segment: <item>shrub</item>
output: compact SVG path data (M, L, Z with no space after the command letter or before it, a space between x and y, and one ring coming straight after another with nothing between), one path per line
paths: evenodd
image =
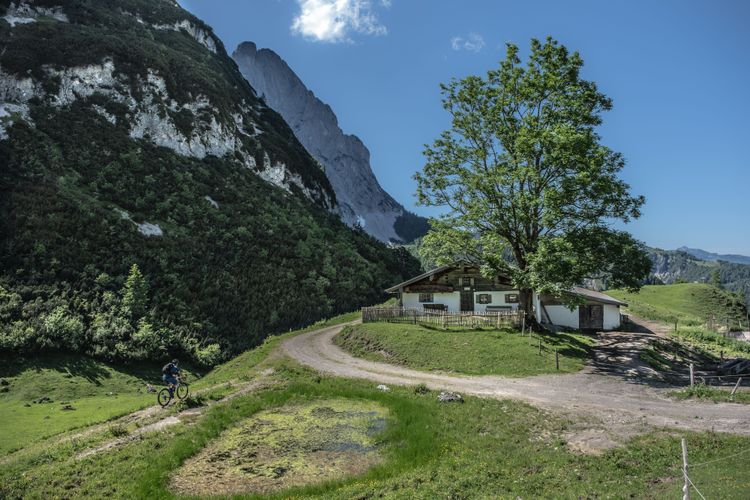
M43 322L43 335L36 341L44 346L62 347L77 350L86 345L85 327L79 317L71 315L65 307L59 306L46 316Z

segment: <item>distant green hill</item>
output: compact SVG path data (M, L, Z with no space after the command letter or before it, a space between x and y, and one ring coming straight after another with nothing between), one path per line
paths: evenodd
M696 283L683 283L668 285L652 285L644 286L639 293L631 293L621 290L609 290L607 293L628 303L628 308L633 314L650 319L671 322L678 320L682 326L699 326L707 324L712 318L720 325L724 325L728 321L730 327L735 328L742 326L747 326L747 308L736 294L728 292L711 285Z
M722 260L704 260L685 251L679 250L665 250L650 248L649 254L653 264L651 274L649 278L651 284L671 284L683 282L692 283L711 283L716 273L722 286L729 291L745 294L746 304L750 306L750 265Z

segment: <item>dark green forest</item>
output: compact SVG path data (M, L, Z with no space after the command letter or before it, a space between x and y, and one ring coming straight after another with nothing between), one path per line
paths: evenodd
M8 130L9 139L0 141L0 350L25 353L51 349L80 352L107 359L158 359L172 355L184 356L210 366L241 350L257 345L269 334L288 330L383 299L384 288L419 272L419 263L403 248L390 249L364 233L347 228L321 203L270 185L230 156L196 159L129 137L128 111L122 105L96 94L60 108L40 98L29 102L30 120L18 120ZM59 1L71 23L42 20L13 28L0 20L0 66L7 74L35 74L51 95L59 84L40 68L99 63L110 56L125 79L135 82L154 67L166 76L170 94L177 101L207 95L219 114L226 114L239 101L255 106L259 102L221 46L214 55L185 32L148 30L122 12L136 13L149 22L168 23L187 18L210 30L170 1L96 1ZM300 145L280 116L258 105L252 122L260 123L265 133L247 140L246 149L285 163L314 191L331 191L324 173ZM164 231L162 236L144 236L135 223L155 223ZM202 126L198 117L186 116L181 125L189 129ZM96 104L118 118L114 125L94 110ZM0 12L9 4L1 1Z

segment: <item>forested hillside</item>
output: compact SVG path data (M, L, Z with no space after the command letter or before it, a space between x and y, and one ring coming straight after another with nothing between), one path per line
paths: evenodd
M405 251L388 248L362 232L348 229L332 214L336 199L322 169L307 153L278 114L266 107L243 78L210 28L169 0L62 0L13 3L0 0L0 333L0 349L7 351L74 350L112 359L156 358L182 353L210 365L238 350L258 344L265 336L382 299L383 288L418 272L418 263Z

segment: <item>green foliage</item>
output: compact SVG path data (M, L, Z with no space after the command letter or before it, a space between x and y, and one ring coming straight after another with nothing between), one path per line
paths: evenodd
M714 287L720 288L721 286L721 277L720 273L718 269L714 269L711 274L710 281L711 285L716 286Z
M71 316L65 307L60 306L55 309L43 319L43 334L37 338L37 342L43 342L40 347L58 347L66 346L74 350L78 350L84 346L86 341L85 332L85 328L79 317Z
M678 330L674 333L678 338L682 339L693 346L709 352L716 356L723 352L724 356L729 357L750 357L750 343L730 338L718 333L706 330L705 327L688 327L678 326Z
M131 268L123 289L122 310L125 316L131 319L131 321L137 321L142 318L146 311L148 303L148 285L137 264L133 264Z
M57 348L81 352L109 360L158 359L176 355L212 365L235 353L260 344L265 337L383 300L385 288L419 272L419 264L406 250L389 248L365 234L346 227L319 202L273 187L230 157L195 159L132 137L127 107L102 95L94 95L59 108L42 99L29 102L33 126L20 122L9 129L10 140L0 141L0 349L26 353ZM218 52L214 55L186 32L152 28L186 20L214 36L208 27L171 1L137 0L89 2L59 0L71 23L39 22L10 27L0 20L0 64L5 72L37 79L50 94L57 94L59 84L45 69L100 64L109 57L122 77L124 90L140 100L139 83L153 71L165 79L169 95L179 106L206 96L223 125L234 126L237 109L248 109L241 119L248 130L259 124L264 133L240 139L261 166L266 152L272 162L282 162L312 190L333 196L324 172L302 147L279 115L262 104L217 40ZM165 235L151 238L139 233L132 221L158 223ZM204 117L182 113L174 117L182 130L202 126ZM118 118L112 125L95 111L96 104ZM206 195L219 202L218 209L206 201Z
M524 336L517 332L492 330L475 330L459 329L444 331L422 326L384 323L368 323L360 325L348 327L334 339L337 344L357 356L377 361L408 366L412 368L481 375L492 374L514 377L529 376L547 373L574 372L580 370L589 358L589 350L594 341L590 337L566 333L538 336ZM556 370L554 348L560 353L560 371ZM540 357L538 346L541 338L544 348Z
M486 273L508 273L522 292L522 303L530 314L531 303L529 290L558 293L589 278L608 278L618 285L636 289L651 269L642 244L626 233L609 230L611 220L627 221L639 217L644 198L631 195L629 186L618 177L625 164L622 155L602 145L595 128L602 123L602 114L611 108L611 100L598 90L596 84L580 77L583 61L577 52L571 53L549 37L545 43L533 40L526 65L521 63L518 46L508 44L507 54L497 70L490 70L485 78L471 76L442 86L444 107L451 117L451 128L425 149L426 165L417 175L419 203L449 209L447 215L432 223L432 229L423 242L426 257L440 261L468 260L484 264Z

